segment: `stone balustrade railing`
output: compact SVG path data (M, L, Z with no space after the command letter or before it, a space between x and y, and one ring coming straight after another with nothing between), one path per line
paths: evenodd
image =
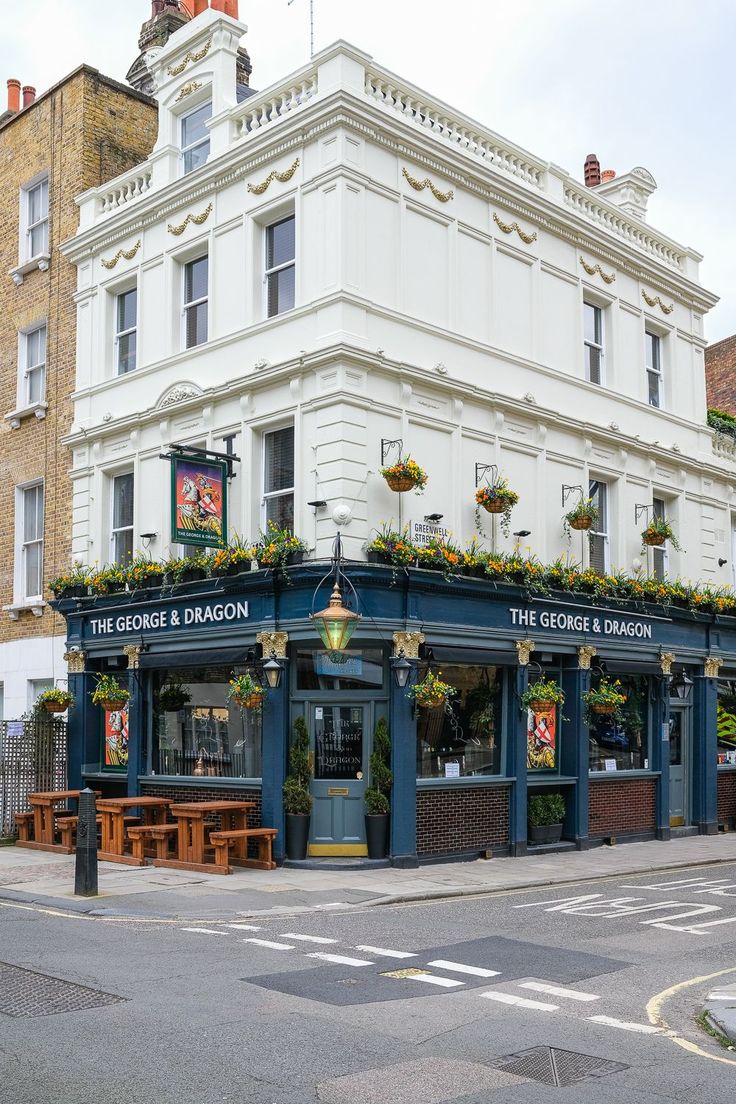
M144 194L151 188L152 178L152 170L144 165L138 167L134 170L115 179L108 185L98 189L99 214L108 214L131 202Z
M723 433L716 431L712 439L712 443L713 451L716 455L736 461L736 439L728 434Z
M595 191L573 181L567 181L563 190L565 204L579 214L600 225L611 233L642 250L659 261L675 269L684 269L685 255L668 239L651 231L642 223L635 219L629 219L612 204L595 195Z
M263 95L251 97L239 106L233 117L236 137L240 139L275 122L279 119L310 102L316 96L318 89L318 75L316 69L295 83L289 83L275 90L269 90Z

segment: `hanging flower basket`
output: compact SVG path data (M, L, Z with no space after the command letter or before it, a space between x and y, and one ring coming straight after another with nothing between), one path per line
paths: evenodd
M263 699L263 691L252 693L244 697L237 695L233 695L233 700L239 708L247 710L256 710L261 707Z
M416 484L414 479L409 474L387 474L385 477L386 482L391 490L398 493L402 493L412 490Z
M381 469L381 474L391 490L397 493L404 493L415 488L419 491L423 490L428 480L428 476L410 456L390 466Z
M586 531L592 528L593 521L592 517L583 515L569 520L570 528L579 531Z
M241 709L251 711L256 711L260 709L263 702L264 692L263 688L248 671L247 672L240 675L233 675L229 683L228 697Z
M665 545L666 537L662 534L653 530L647 529L642 534L642 538L645 545L653 547L659 547Z
M114 711L121 711L126 705L129 699L125 698L103 698L96 701L106 712Z
M487 512L491 514L499 514L503 512L505 508L505 501L499 498L491 499L486 498L480 503Z
M611 703L605 703L599 702L597 703L591 703L591 711L600 715L611 715L616 712L616 705Z
M546 680L542 678L531 684L521 696L522 705L536 714L548 713L554 710L558 704L564 704L565 698L564 692L554 680Z
M130 692L122 686L114 676L102 674L99 678L91 697L94 704L100 706L107 711L119 711L126 706L130 698Z
M442 707L448 699L457 694L456 689L436 676L430 671L421 682L410 688L407 693L408 698L413 698L417 705L424 708L433 709Z
M668 540L674 549L680 551L681 549L671 524L666 517L655 515L651 519L647 524L646 529L641 533L643 546L660 547Z
M620 681L610 682L605 679L601 679L597 687L588 691L581 696L589 714L612 717L617 721L621 720L623 707L627 701L626 694L622 693Z
M581 497L575 506L563 516L563 528L567 531L571 530L580 531L589 531L596 523L600 515L593 499Z

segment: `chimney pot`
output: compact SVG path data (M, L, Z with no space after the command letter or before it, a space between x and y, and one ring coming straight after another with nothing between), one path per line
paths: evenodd
M238 0L211 0L211 9L220 11L224 14L228 15L237 20L238 18Z
M36 96L36 89L32 86L23 86L23 108L26 108L34 103Z
M615 178L616 174L615 170L608 169L601 172L601 183L607 182Z
M8 79L7 83L8 105L8 112L17 113L20 109L20 96L21 84L19 80L15 79Z
M601 182L601 175L600 164L595 154L589 154L586 158L584 165L584 182L587 187L597 187Z
M208 0L194 0L193 9L193 17L197 18L196 17L208 8Z

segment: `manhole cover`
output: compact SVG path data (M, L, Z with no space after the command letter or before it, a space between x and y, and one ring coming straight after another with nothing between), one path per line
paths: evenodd
M600 1077L630 1068L627 1065L580 1053L544 1046L540 1046L503 1057L492 1063L492 1067L514 1075L531 1079L556 1087L564 1087L592 1077Z
M0 962L0 1013L13 1017L36 1017L95 1008L123 1002L126 998L104 992Z

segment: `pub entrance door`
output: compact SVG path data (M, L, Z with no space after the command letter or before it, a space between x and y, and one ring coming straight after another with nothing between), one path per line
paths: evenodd
M370 750L370 734L373 730L373 703L349 704L313 704L309 705L309 728L314 767L311 789L314 800L311 821L309 852L310 856L367 856L364 815L364 799Z
M689 724L689 710L671 706L669 727L669 783L670 805L670 827L685 825L689 823L690 755Z

